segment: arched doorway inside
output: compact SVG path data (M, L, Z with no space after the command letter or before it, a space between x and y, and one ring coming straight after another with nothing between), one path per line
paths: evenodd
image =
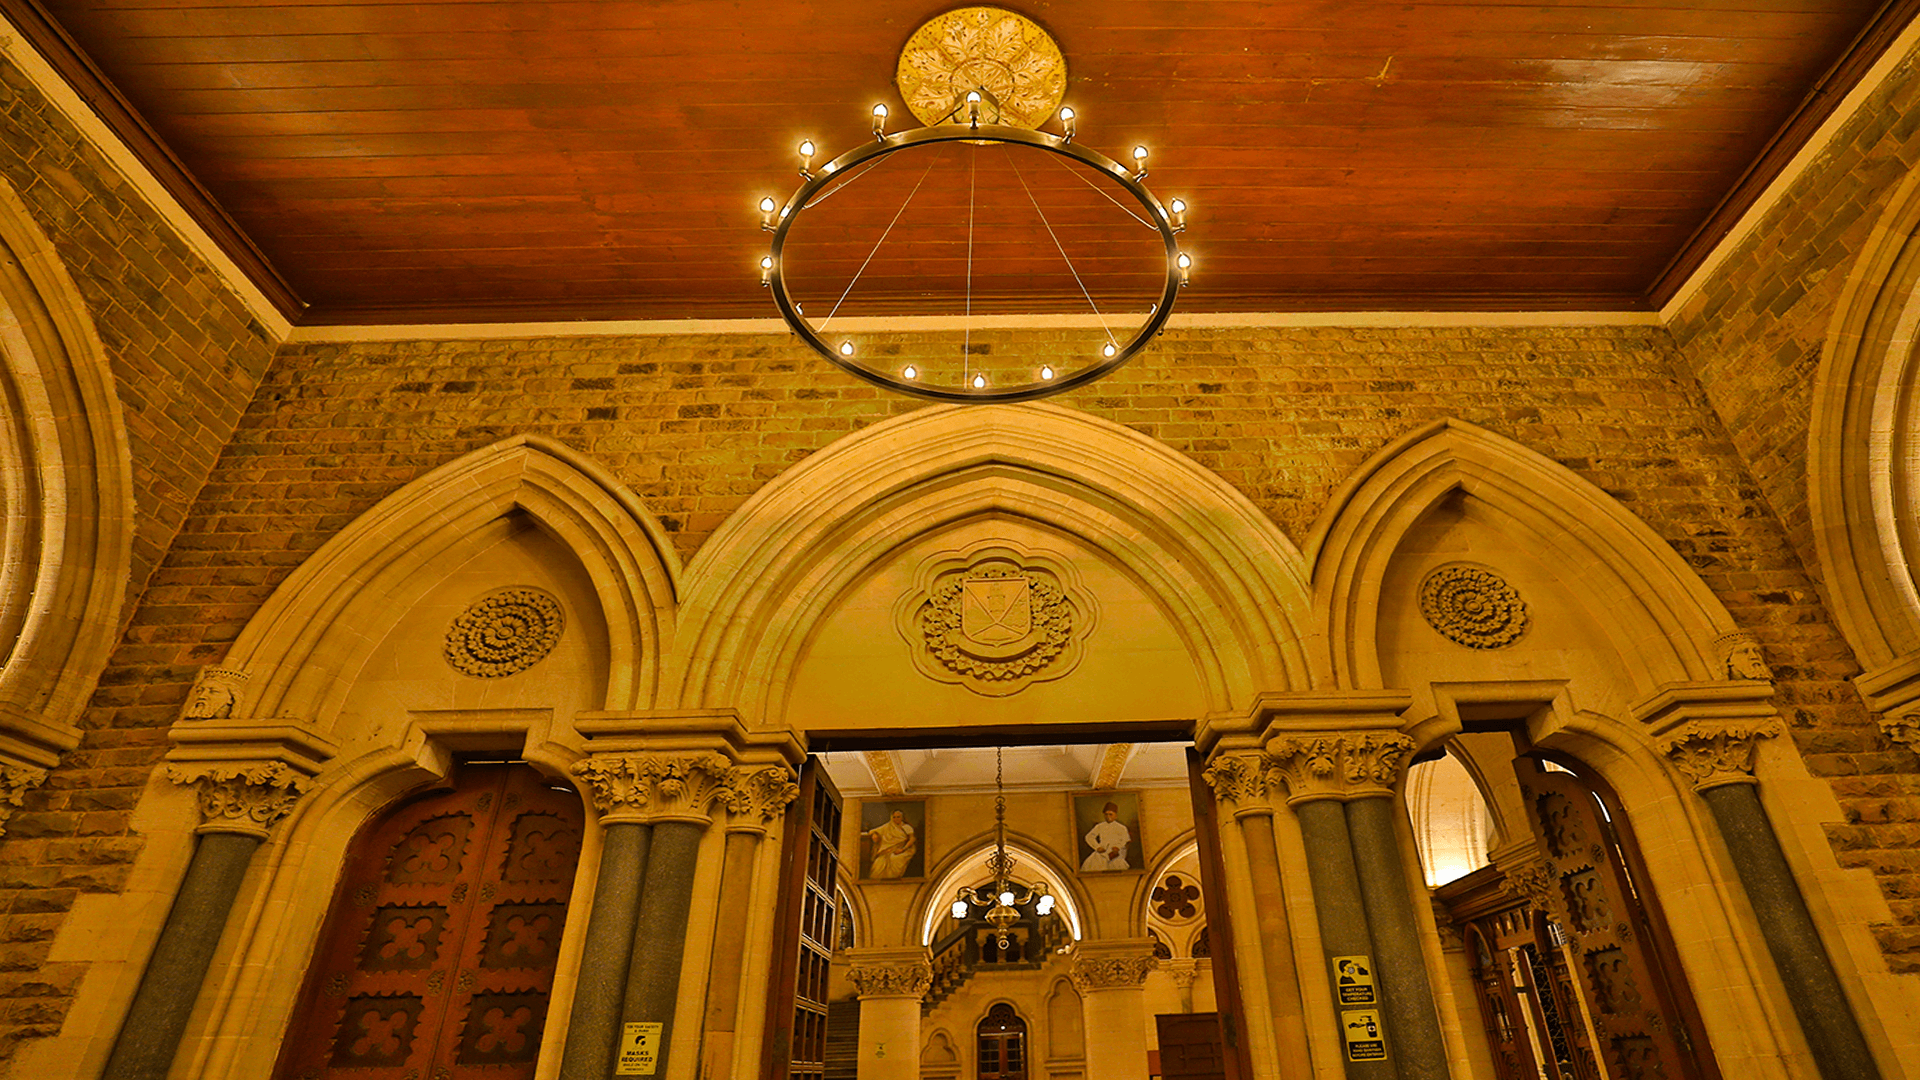
M977 1080L1027 1080L1027 1025L1010 1004L1002 1002L994 1005L977 1026Z
M520 762L459 767L452 787L402 802L373 819L354 839L275 1076L288 1079L405 1076L532 1078L581 842L583 812L579 797Z

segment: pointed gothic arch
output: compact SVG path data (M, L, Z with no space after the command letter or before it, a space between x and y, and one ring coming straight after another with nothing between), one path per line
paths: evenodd
M761 489L714 534L690 565L682 614L684 669L669 692L684 707L725 704L777 723L792 670L812 628L851 581L889 552L918 535L995 512L1033 521L1101 551L1160 603L1187 646L1213 709L1241 708L1259 691L1314 685L1304 644L1308 596L1300 555L1277 527L1233 487L1177 452L1128 428L1057 406L1028 404L1012 406L935 406L877 424L823 449Z
M490 536L490 530L518 511L554 536L578 558L590 578L606 622L610 664L603 708L630 709L650 705L659 678L660 656L672 639L679 564L662 528L631 491L601 466L553 439L522 434L469 453L411 482L367 511L300 565L247 624L222 665L249 673L233 716L301 718L323 730L379 636L367 632L402 611Z
M1815 377L1808 435L1808 509L1821 582L1837 623L1862 665L1872 671L1920 651L1920 590L1911 563L1920 553L1920 489L1914 478L1920 467L1920 397L1916 397L1915 333L1920 324L1920 170L1909 175L1893 193L1854 264L1836 304Z
M1455 491L1463 491L1496 512L1515 540L1579 580L1590 604L1609 613L1601 628L1617 651L1635 688L1643 695L1668 682L1724 678L1712 641L1735 627L1721 603L1669 545L1606 493L1556 462L1475 425L1450 418L1423 426L1384 447L1342 486L1319 519L1307 550L1313 573L1315 612L1331 655L1325 659L1340 687L1382 688L1376 620L1385 574L1400 541L1422 516Z
M79 740L75 724L118 638L131 581L134 504L130 445L109 361L80 292L43 231L13 188L0 182L0 510L0 640L9 643L0 675L0 739L8 756L28 765L47 767Z

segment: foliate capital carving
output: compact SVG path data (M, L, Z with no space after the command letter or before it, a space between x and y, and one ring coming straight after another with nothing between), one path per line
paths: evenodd
M22 804L27 791L43 782L48 774L46 769L4 761L0 761L0 836L4 836L6 824L14 813Z
M1211 786L1218 800L1230 806L1239 814L1272 812L1270 793L1281 782L1279 771L1265 754L1256 751L1218 752L1202 773L1202 779Z
M1159 966L1159 960L1150 955L1107 956L1076 957L1071 973L1071 979L1076 988L1084 993L1090 991L1140 987L1150 972Z
M879 997L900 997L923 999L932 984L932 965L924 960L886 963L857 961L848 969L848 977L856 987L860 998Z
M575 763L571 770L586 783L604 824L675 820L701 824L710 823L715 806L731 808L740 771L723 756L713 752L675 753L640 752L591 756Z
M769 823L783 814L787 806L798 796L799 790L793 771L784 765L758 768L738 768L725 796L725 804L729 815L728 830L740 832L764 832Z
M264 839L273 825L290 813L306 786L309 778L283 762L209 761L168 765L168 779L195 790L203 819L197 833L234 833Z
M232 718L239 704L244 685L250 678L250 673L242 669L210 666L201 669L182 708L180 720L211 720Z
M1711 724L1693 723L1663 742L1662 749L1672 760L1676 769L1690 780L1698 792L1730 784L1756 784L1752 772L1758 739L1776 737L1780 731L1779 725L1770 721L1757 723Z
M1277 737L1267 744L1267 750L1280 776L1287 782L1289 805L1324 799L1350 800L1371 797L1390 797L1408 755L1415 745L1412 739L1399 732L1369 732Z
M1550 864L1538 857L1529 860L1500 865L1502 891L1516 900L1544 912L1564 926L1567 922L1564 900L1557 877Z

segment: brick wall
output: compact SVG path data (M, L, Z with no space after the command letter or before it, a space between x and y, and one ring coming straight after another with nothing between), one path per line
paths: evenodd
M272 343L221 282L15 67L0 60L0 178L17 190L77 284L107 352L130 437L137 516L128 596L136 599L164 555L272 358ZM56 1031L81 971L79 965L45 963L53 932L78 893L119 890L141 842L127 833L127 812L153 758L149 743L125 751L114 731L95 732L15 817L0 852L0 1055L10 1055L18 1040ZM96 694L95 707L137 706L154 692L122 676ZM122 673L152 657L135 634L119 649L113 665Z

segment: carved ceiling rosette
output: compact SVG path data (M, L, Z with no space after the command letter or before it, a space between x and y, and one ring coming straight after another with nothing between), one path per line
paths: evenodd
M996 543L932 557L919 568L916 587L895 605L895 622L917 670L933 680L958 684L986 696L1009 696L1035 683L1062 678L1077 667L1097 617L1096 601L1082 586L1072 565L1057 556Z
M1696 790L1703 791L1730 784L1751 784L1757 782L1752 773L1758 740L1777 736L1780 731L1779 725L1771 722L1718 724L1694 722L1662 743L1662 750L1672 761L1676 769L1691 781Z
M1370 797L1390 797L1404 767L1403 760L1415 749L1413 740L1400 732L1377 732L1279 736L1269 741L1266 748L1281 777L1286 781L1289 805L1328 798L1346 800Z
M264 839L272 826L291 812L309 779L283 762L231 762L209 761L168 765L168 777L176 783L194 788L203 818L198 833L235 833Z
M888 963L862 962L856 960L847 973L862 999L873 997L895 997L924 998L932 983L932 966L927 961L912 961Z

